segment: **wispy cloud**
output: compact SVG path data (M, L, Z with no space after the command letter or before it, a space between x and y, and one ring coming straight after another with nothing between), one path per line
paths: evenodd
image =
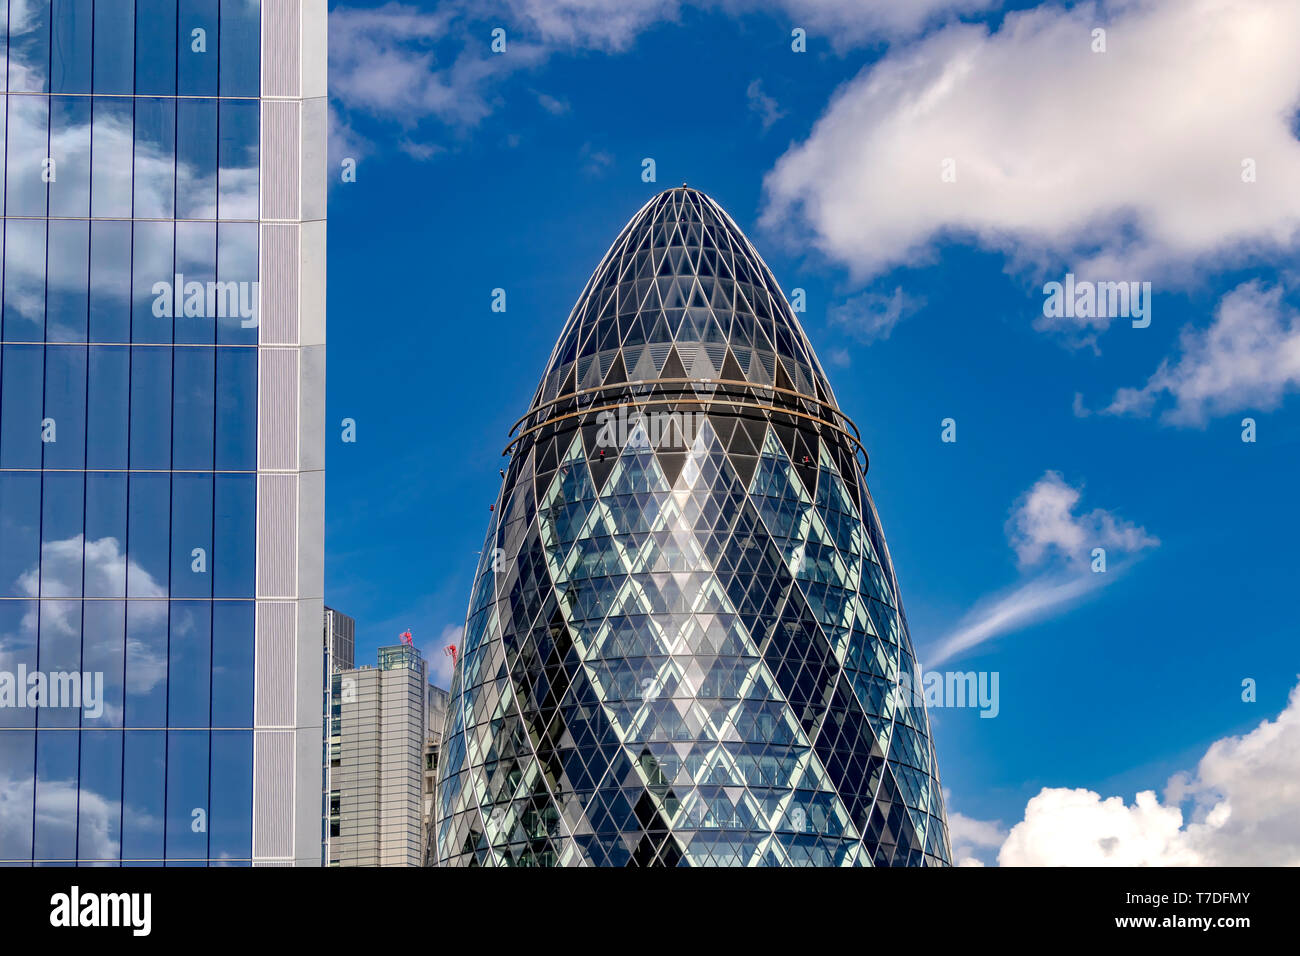
M1048 471L1018 500L1007 523L1008 541L1016 553L1023 579L1000 594L980 602L924 657L928 666L936 666L999 635L1009 633L1066 610L1120 576L1138 554L1160 543L1142 528L1099 508L1083 514L1075 514L1082 490L1068 484L1058 472ZM1092 551L1103 548L1101 571L1093 570L1097 560Z
M747 88L746 93L749 109L759 117L764 132L787 114L780 109L776 100L763 92L760 79L754 79Z
M359 128L373 121L401 129L401 150L417 158L429 158L442 150L429 147L449 134L462 137L501 107L503 83L517 72L538 68L556 54L590 51L617 54L627 51L645 30L678 21L685 6L740 15L760 10L791 18L812 35L829 36L837 48L886 37L903 37L949 15L990 8L994 0L919 0L905 5L883 0L702 0L693 4L676 0L443 0L428 9L393 0L375 8L340 6L330 12L330 73L334 156L360 158L380 148ZM751 103L767 128L783 114L755 82L751 86ZM551 94L535 93L538 103L550 113L566 112L569 104ZM493 30L505 29L505 52L492 51Z
M924 307L926 299L905 292L900 286L888 294L869 292L858 295L828 310L829 323L843 328L857 339L866 343L878 340L887 339L898 324Z

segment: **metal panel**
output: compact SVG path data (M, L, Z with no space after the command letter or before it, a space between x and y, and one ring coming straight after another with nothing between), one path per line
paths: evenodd
M258 489L257 593L259 598L295 597L297 588L297 477L293 475L276 475L258 474Z
M293 224L274 224L261 226L260 317L259 342L264 345L273 344L296 345L299 340L300 227Z
M275 220L295 220L299 218L300 192L301 101L264 101L262 105L262 206L264 218Z
M256 618L255 676L255 704L254 719L256 727L293 727L295 720L295 651L297 640L297 603L290 601L276 602L258 602Z
M301 89L301 0L262 0L263 35L262 52L262 96L299 96Z
M258 858L269 857L288 858L293 853L294 731L254 731L253 857Z
M258 466L260 470L294 469L298 467L299 350L294 348L261 348L259 352L259 449Z

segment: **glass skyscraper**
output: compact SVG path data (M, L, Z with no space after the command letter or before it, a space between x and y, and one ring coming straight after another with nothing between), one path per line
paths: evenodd
M320 865L326 53L326 0L4 0L0 5L3 314L0 365L0 863Z
M951 855L934 751L923 702L902 688L921 686L893 566L865 480L867 459L854 424L841 412L812 348L767 266L730 217L705 194L684 187L659 194L625 227L591 277L560 336L527 414L517 425L470 600L462 650L452 684L436 794L435 849L441 865L947 865Z

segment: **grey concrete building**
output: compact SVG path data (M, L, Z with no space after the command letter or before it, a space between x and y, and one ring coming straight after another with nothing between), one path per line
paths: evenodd
M331 676L331 702L326 830L326 865L347 866L422 866L426 846L425 805L422 798L427 730L427 665L418 650L409 644L380 647L377 665L339 671Z

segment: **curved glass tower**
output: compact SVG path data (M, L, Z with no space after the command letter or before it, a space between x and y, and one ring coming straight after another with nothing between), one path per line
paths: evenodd
M479 564L448 708L431 851L441 865L945 865L951 859L935 757L924 706L898 687L920 683L889 553L864 478L866 459L853 424L840 412L817 358L770 270L730 217L706 195L684 186L657 195L626 226L591 277L560 336L527 414L512 433L507 470Z

